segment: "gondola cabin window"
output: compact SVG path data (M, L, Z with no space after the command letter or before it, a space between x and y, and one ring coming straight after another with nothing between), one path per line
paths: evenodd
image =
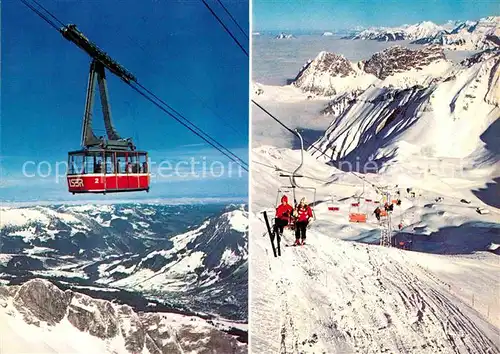
M71 155L68 164L68 174L70 175L83 174L84 172L84 155L82 154L74 154L76 155Z

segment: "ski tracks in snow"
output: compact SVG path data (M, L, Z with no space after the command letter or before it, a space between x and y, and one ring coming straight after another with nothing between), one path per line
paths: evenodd
M488 324L476 312L446 290L445 286L404 255L404 251L338 240L312 230L307 245L303 247L282 247L282 256L270 261L273 265L272 276L276 286L275 304L279 306L279 333L274 334L281 354L334 353L480 353L489 354L500 353L498 340L498 329ZM291 236L286 234L284 242L290 241ZM481 327L476 324L483 321Z

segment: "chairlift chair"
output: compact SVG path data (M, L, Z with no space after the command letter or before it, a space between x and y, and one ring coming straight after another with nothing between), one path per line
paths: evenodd
M340 210L340 208L336 202L335 203L334 197L335 196L331 195L328 204L328 210L331 211L335 212Z
M364 223L366 223L367 219L367 214L360 211L360 202L358 198L358 202L351 203L349 210L349 222Z
M297 206L301 198L305 196L304 194L307 194L306 198L308 201L309 206L311 206L313 216L313 220L316 220L316 215L313 207L315 206L316 200L316 188L311 186L299 186L296 182L295 178L304 176L297 174L302 167L304 162L304 151L303 138L296 128L295 132L296 136L300 139L301 147L301 161L298 167L291 174L287 174L281 173L279 177L284 177L288 178L290 182L290 186L283 186L278 189L278 193L276 201L277 206L281 195L285 190L292 193L294 205L294 209ZM293 228L293 217L291 221ZM312 195L312 198L307 197Z

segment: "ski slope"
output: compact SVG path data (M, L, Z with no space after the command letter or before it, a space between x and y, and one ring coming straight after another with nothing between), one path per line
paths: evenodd
M395 208L392 218L393 225L404 224L399 236L413 235L415 252L377 246L381 229L372 213L375 206L369 203L362 204L361 211L368 213L368 222L364 224L349 224L348 217L351 205L362 192L365 198L379 199L376 190L353 174L341 172L306 153L301 174L312 178L298 178L299 186L316 187L317 193L314 209L316 217L308 232L308 244L302 247L285 247L295 241L291 231L286 230L281 247L282 257L274 258L261 212L265 210L272 215L278 187L289 183L272 166L284 171L293 171L300 163L300 151L264 145L253 148L252 165L251 274L251 321L259 325L251 327L251 345L254 352L275 353L500 353L500 305L498 300L500 265L497 255L487 251L490 246L500 241L500 210L485 205L472 191L483 186L491 177L492 169L485 167L453 179L439 174L440 168L431 173L421 174L434 161L425 157L411 161L402 161L379 174L367 174L366 179L379 186L390 186L401 191L402 206ZM304 196L312 202L312 192L298 188L296 200ZM488 207L489 214L481 215L476 212L476 206ZM413 199L404 191L408 186L418 193ZM330 204L339 207L339 212L328 211ZM461 203L462 198L470 200L470 204Z
M281 259L275 259L270 255L260 262L256 260L252 279L260 279L252 284L252 320L259 324L252 332L252 347L255 352L294 353L384 353L456 353L498 353L498 328L487 322L481 314L450 291L416 254L405 251L343 241L313 229L309 233L310 243L302 247L284 248ZM454 268L451 272L461 270L460 266L448 260L435 257L441 272L447 273L447 268ZM266 242L256 242L251 255L264 254L269 248ZM498 264L481 270L494 282L491 272L498 271ZM286 242L292 243L292 235L285 235ZM262 284L262 278L271 280Z

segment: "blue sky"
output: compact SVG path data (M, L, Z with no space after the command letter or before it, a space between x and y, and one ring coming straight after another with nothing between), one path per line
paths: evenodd
M394 26L415 23L425 20L429 20L438 23L443 23L449 20L473 20L488 16L500 15L500 6L497 0L385 0L361 1L355 0L254 0L252 4L253 8L253 31L299 30L330 30L347 29L359 26Z
M224 145L248 162L248 59L235 44L200 1L109 0L105 1L58 1L38 0L64 23L75 23L84 34L135 75L139 81ZM2 99L0 173L0 200L16 200L75 199L66 190L65 181L54 182L55 178L23 178L22 167L26 161L48 161L54 169L56 162L66 160L68 151L80 149L81 127L90 59L87 54L68 41L20 2L21 1L2 1L2 76L1 95ZM108 84L112 114L115 125L122 136L133 138L139 149L150 151L151 158L159 163L164 160L175 161L192 158L211 162L220 160L226 167L230 161L143 98L117 78L108 73ZM149 197L208 197L247 196L247 175L230 177L226 173L223 177L191 178L161 178L154 180ZM248 1L222 1L248 34ZM233 32L247 49L247 42L216 2L208 1ZM104 129L97 98L94 117L98 129ZM142 198L146 193L121 194L115 198Z

